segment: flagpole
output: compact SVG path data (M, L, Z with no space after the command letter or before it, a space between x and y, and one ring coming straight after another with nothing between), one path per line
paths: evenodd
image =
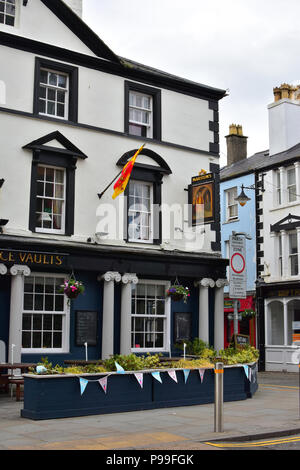
M107 187L102 192L98 194L99 199L101 199L105 193L110 187L114 182L122 173L123 170L121 170L120 173L119 172L117 176L115 176L115 177Z
M98 194L98 198L101 199L105 193L110 187L118 177L122 175L124 168L120 171L120 172L102 192ZM146 142L139 150L137 153L141 151L141 149L145 147L146 146Z

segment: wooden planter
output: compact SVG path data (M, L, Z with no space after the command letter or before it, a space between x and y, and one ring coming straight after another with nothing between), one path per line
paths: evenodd
M108 377L107 393L105 395L97 380L108 374L84 374L80 377L90 380L83 394L81 396L79 377L74 375L38 376L28 374L24 376L24 408L21 412L22 417L34 420L40 420L83 416L163 408L206 404L214 402L214 369L206 369L202 384L198 370L191 370L186 384L185 382L183 370L176 370L178 384L173 380L166 371L160 372L162 383L158 382L149 371L144 371L144 381L142 389L132 372L123 374L114 373ZM246 377L243 366L224 367L224 401L235 401L244 400L252 397L258 388L257 383L255 365L252 365L252 382Z

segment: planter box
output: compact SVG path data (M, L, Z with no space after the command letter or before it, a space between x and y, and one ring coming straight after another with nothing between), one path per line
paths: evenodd
M162 383L158 382L148 371L144 371L144 383L142 389L132 372L123 374L114 373L108 377L107 394L105 394L97 380L109 374L90 375L85 373L81 377L90 381L81 396L79 376L70 375L54 376L36 376L28 374L24 376L24 408L21 412L22 417L34 420L38 420L84 416L172 407L207 404L214 402L214 369L206 369L202 384L198 370L192 370L185 385L183 370L176 370L178 383L173 380L166 371L160 372ZM224 367L224 401L235 401L244 400L253 396L257 389L256 368L252 366L252 379L250 383L242 366Z

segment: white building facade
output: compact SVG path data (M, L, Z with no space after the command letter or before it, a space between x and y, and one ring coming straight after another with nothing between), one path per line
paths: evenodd
M14 353L15 360L38 361L42 355L54 361L85 358L84 344L88 343L90 359L106 358L115 353L174 352L174 343L199 336L221 350L223 346L223 290L226 283L226 262L221 258L219 200L219 128L218 103L225 95L225 91L185 80L119 57L82 21L82 3L78 1L44 0L1 0L4 9L0 16L0 53L2 66L0 70L0 231L0 339L6 343L8 358ZM192 223L188 208L193 194L192 178L200 174L208 176L213 192L210 200L200 201L207 211L203 224ZM144 142L146 147L139 156L126 192L113 201L113 186L104 191ZM64 281L71 278L82 281L86 292L71 303L59 290ZM177 282L188 287L192 293L187 303L175 302L165 295L168 287Z
M298 98L298 89L285 84L274 90L275 100L269 107L270 153L264 157L264 161L259 167L256 177L256 184L258 188L257 209L258 271L257 295L260 319L260 343L265 345L263 358L266 370L284 370L294 372L298 371L299 356L300 308L300 167L300 134L299 130L300 116L300 102Z

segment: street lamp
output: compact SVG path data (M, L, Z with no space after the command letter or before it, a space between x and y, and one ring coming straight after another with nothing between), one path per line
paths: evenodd
M264 173L260 176L262 176L262 179L253 185L249 187L242 185L241 190L242 190L240 194L235 200L236 201L240 204L241 207L244 207L247 203L247 202L251 201L251 198L250 198L246 195L244 190L246 189L249 190L260 190L263 192L265 192L264 183L264 177L267 175Z

